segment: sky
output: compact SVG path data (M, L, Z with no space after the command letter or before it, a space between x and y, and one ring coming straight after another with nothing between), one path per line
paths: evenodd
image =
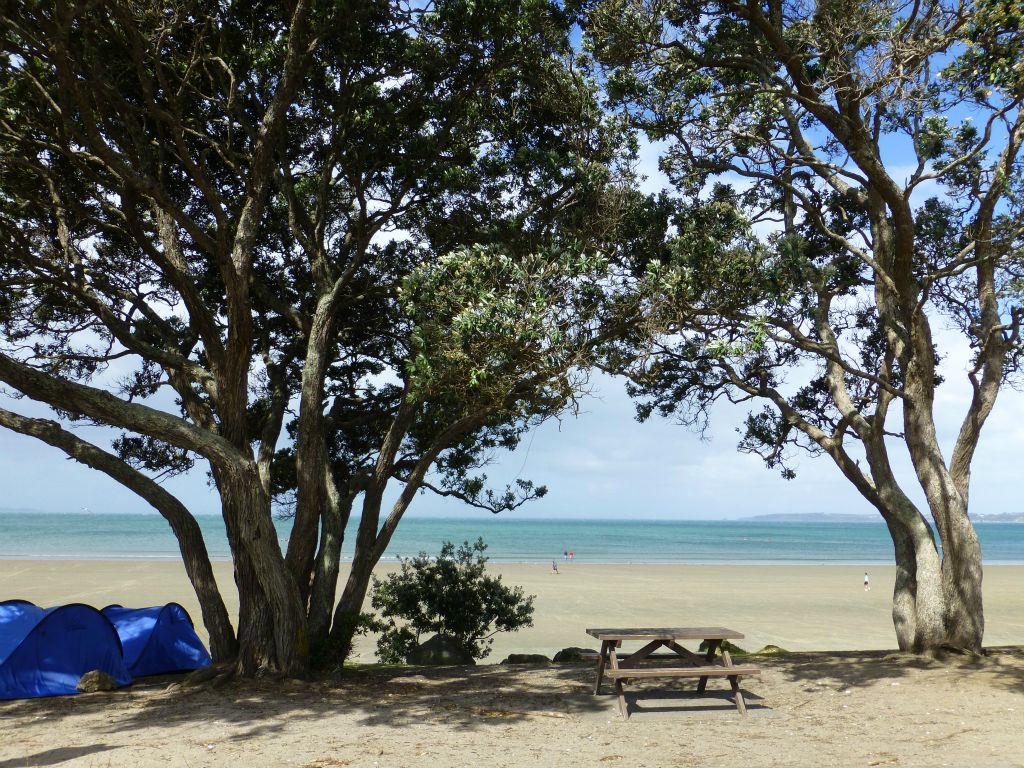
M769 513L874 513L826 457L797 459L797 479L784 481L776 471L766 469L759 458L736 452L737 430L746 410L726 404L715 409L706 440L686 428L657 417L642 425L633 418L633 406L620 381L603 376L594 379L595 395L583 401L581 415L542 425L514 453L501 455L485 472L498 484L521 476L549 486L549 495L504 515L511 518L729 519ZM96 511L122 513L151 511L141 500L105 476L65 458L64 454L34 439L0 429L0 508L25 508L56 512ZM1020 447L1024 444L1024 394L1005 389L985 430L974 465L971 505L972 513L1022 512ZM201 470L191 476L172 479L165 484L196 514L217 514L219 502ZM967 400L961 377L949 380L939 390L938 409L939 430L945 446L950 446ZM427 493L416 498L408 514L416 516L455 516L491 514ZM907 488L915 486L908 461L897 466ZM42 416L44 412L22 401L3 405ZM949 374L956 363L946 360Z
M592 395L583 401L580 415L545 424L526 437L516 452L496 455L494 464L484 470L497 487L520 477L548 486L549 494L505 515L511 518L735 519L754 515L819 513L874 514L874 510L861 498L827 457L797 457L795 480L784 480L755 456L738 453L736 447L746 408L726 403L715 407L705 436L656 416L642 425L634 419L634 408L621 381L595 374ZM55 512L153 512L145 503L106 476L67 459L63 453L36 440L0 428L0 508L31 509ZM1024 394L1006 387L985 429L973 465L971 506L972 514L1023 513L1020 448L1024 447ZM935 338L945 357L941 369L946 381L937 392L936 417L940 440L948 457L971 393L964 372L969 354L956 334L935 320ZM218 496L207 484L205 469L199 468L188 476L168 480L164 485L196 514L218 514ZM416 516L461 516L491 514L427 493L416 497L407 515ZM657 169L658 146L644 145L639 164L649 191L665 184ZM925 508L904 449L896 448L894 463L903 488ZM0 395L0 405L27 415L47 416L46 409L25 400L13 402ZM83 437L96 436L97 430L82 430Z

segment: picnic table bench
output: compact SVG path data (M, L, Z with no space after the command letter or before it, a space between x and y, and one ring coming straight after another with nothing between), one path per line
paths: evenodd
M598 695L604 675L614 681L620 711L624 718L630 718L622 686L630 679L667 678L699 678L697 692L703 692L710 677L725 677L729 679L738 711L745 716L746 707L739 685L740 678L746 676L760 676L760 668L748 665L734 665L730 653L723 643L728 640L741 639L745 636L736 631L720 627L703 627L677 628L602 628L586 629L587 633L601 641L601 649L597 662L597 676L594 693ZM648 641L642 648L621 659L617 655L623 641ZM680 641L699 640L708 643L704 655L691 652L680 644ZM682 666L638 666L644 661L667 658L682 661ZM671 653L653 653L662 647L667 648Z

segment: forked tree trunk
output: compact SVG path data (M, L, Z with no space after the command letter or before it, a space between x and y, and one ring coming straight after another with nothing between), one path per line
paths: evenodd
M335 657L328 642L339 576L341 553L345 529L349 519L353 503L352 494L340 499L330 484L328 490L331 497L325 507L325 514L322 522L320 540L310 593L308 612L308 626L311 653L314 658L314 663Z
M333 622L330 634L330 645L335 663L341 664L351 653L353 640L359 627L363 604L370 585L373 569L377 561L372 553L373 547L364 547L357 545L350 572L340 599L334 613Z
M941 558L931 531L922 516L915 512L916 520L889 514L886 519L894 544L896 567L892 614L898 645L901 650L916 653L926 653L945 648L954 648L974 652L981 651L984 627L981 593L981 554L975 531L968 520L961 534L963 541L955 546L945 544Z
M254 466L252 472L239 471L237 466L219 471L218 482L235 563L235 578L239 596L239 672L248 677L262 672L283 674L293 677L304 677L308 671L308 645L304 607L296 583L287 570L272 520L270 497L263 491Z

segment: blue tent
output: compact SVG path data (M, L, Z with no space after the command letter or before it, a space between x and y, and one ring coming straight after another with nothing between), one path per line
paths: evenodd
M87 671L100 670L110 675L118 685L127 685L131 680L118 634L109 620L93 607L82 604L71 604L48 609L44 609L25 601L13 600L0 603L0 699L29 698L76 693L79 680Z
M195 632L190 616L182 606L175 602L162 606L134 609L114 605L104 608L102 612L115 627L124 651L125 662L133 677L188 671L208 666L212 660Z

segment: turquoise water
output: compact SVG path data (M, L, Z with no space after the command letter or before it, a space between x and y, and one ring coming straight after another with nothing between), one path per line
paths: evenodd
M844 563L882 564L893 562L892 545L883 523L795 523L744 521L525 520L489 515L478 518L408 518L401 523L385 557L410 556L422 551L436 553L445 539L459 542L483 537L488 545L488 554L494 562L543 562L563 558L563 551L572 548L577 562L692 563L774 563L783 564ZM122 515L94 513L61 514L27 513L0 513L0 558L178 558L177 542L163 518L152 514ZM1024 563L1024 524L977 524L985 563ZM212 558L227 558L229 554L222 521L217 516L198 517ZM277 522L281 542L286 542L290 521ZM342 553L350 556L354 529L350 527Z

